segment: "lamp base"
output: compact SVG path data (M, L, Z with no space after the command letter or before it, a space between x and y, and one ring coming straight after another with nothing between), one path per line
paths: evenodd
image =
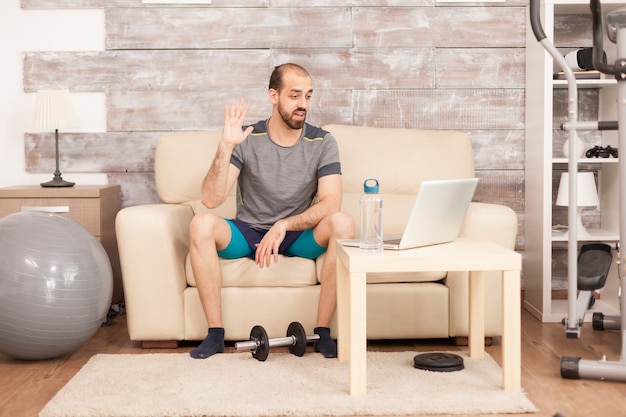
M71 187L75 185L75 183L73 182L69 182L64 180L59 176L55 175L54 179L50 181L42 183L40 183L41 187Z
M56 168L53 174L54 175L53 180L43 183L39 183L43 187L71 187L75 185L75 183L66 181L62 179L62 174L59 168L59 150L58 129L55 129L55 156Z
M583 208L578 206L577 211L577 239L581 240L579 239L591 238L592 236L587 230L583 224L582 219L582 214Z

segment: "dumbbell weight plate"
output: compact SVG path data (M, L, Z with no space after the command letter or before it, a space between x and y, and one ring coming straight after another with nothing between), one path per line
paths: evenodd
M286 337L294 337L295 343L288 348L290 353L296 356L301 357L305 354L308 342L305 330L301 323L297 322L292 322L288 327Z
M258 325L253 327L250 333L250 340L257 342L257 347L252 350L252 356L256 359L260 361L264 361L268 358L270 348L269 344L269 340L266 330L261 326Z
M425 353L419 354L414 357L414 367L418 369L440 372L450 372L464 370L464 364L462 356L450 353L429 352L431 353Z

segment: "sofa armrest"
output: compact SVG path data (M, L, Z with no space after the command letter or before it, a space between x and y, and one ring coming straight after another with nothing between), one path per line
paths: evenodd
M510 208L502 205L472 202L470 206L461 233L461 237L491 241L509 249L514 250L517 234L518 222L516 213ZM450 291L449 316L450 320L449 327L450 337L467 336L469 328L469 281L467 272L449 272L446 281ZM485 272L485 336L502 336L502 293L501 276L497 271Z
M515 248L516 239L517 235L518 221L515 211L508 207L503 205L484 203L472 202L469 207L465 220L460 233L461 237L490 241L512 250Z
M118 214L116 220L116 229L125 297L129 336L131 340L147 341L162 340L184 340L185 328L183 302L183 292L187 286L184 269L185 259L189 251L189 225L194 215L190 206L178 204L151 204L124 208Z

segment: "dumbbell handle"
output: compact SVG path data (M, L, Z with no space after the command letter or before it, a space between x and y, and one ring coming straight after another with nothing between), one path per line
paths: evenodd
M291 346L296 344L296 338L292 336L287 337L268 339L269 347ZM235 350L253 350L258 347L260 342L257 340L249 340L235 343ZM307 343L310 342L319 340L319 335L316 334L312 335L307 335Z

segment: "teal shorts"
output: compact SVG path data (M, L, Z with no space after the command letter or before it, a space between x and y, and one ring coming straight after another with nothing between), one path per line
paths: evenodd
M261 240L267 231L255 229L240 221L225 219L229 224L231 231L231 239L227 247L222 250L218 250L218 256L225 259L236 259L246 257L254 259L255 256L256 246ZM288 231L279 249L279 253L286 256L307 258L308 259L315 259L326 252L326 248L322 247L315 241L312 228L302 231Z

